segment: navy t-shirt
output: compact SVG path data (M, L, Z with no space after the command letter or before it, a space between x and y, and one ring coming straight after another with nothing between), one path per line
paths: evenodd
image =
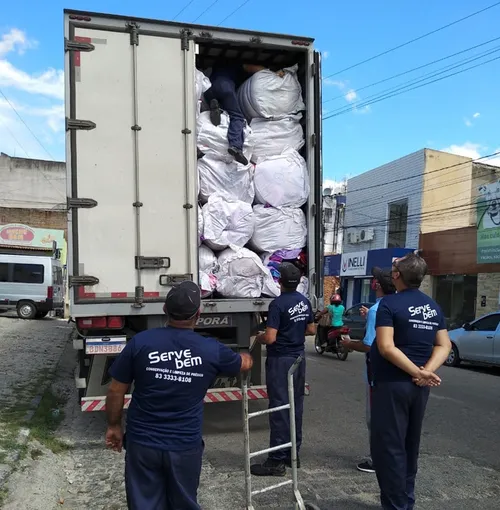
M267 352L268 356L280 356L299 355L304 352L305 336L307 325L314 322L312 307L309 301L305 296L296 291L293 292L285 292L271 302L268 313L267 326L268 327L278 330L276 343L267 346Z
M394 327L394 343L409 359L419 367L424 366L431 356L435 342L437 331L446 329L445 319L438 304L424 293L417 289L408 289L396 294L388 295L381 300L377 311L376 322L376 327ZM374 383L380 382L403 381L411 380L411 376L382 357L375 341L372 345L370 355L372 372Z
M214 339L204 337L190 330L167 327L144 331L132 338L110 368L110 375L116 380L124 384L135 383L132 399L127 418L127 440L149 447L170 451L176 451L197 448L202 442L203 402L206 393L219 373L234 376L240 372L241 356Z

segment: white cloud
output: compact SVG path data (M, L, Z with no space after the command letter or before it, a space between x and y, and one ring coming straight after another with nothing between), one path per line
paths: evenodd
M485 155L489 152L487 147L476 143L467 142L462 145L457 145L455 144L445 148L442 151L470 158L476 160L480 158ZM484 163L491 165L500 166L500 155L490 158L479 160ZM490 153L500 152L500 148L496 149Z
M327 188L331 188L333 193L339 193L343 191L344 191L345 184L342 180L341 182L329 179L325 179L324 181L323 179L323 191Z
M343 90L346 88L347 84L348 83L339 80L335 80L330 78L325 78L323 81L324 84L328 86L334 86L341 90Z
M358 96L355 90L351 89L345 94L345 98L348 102L352 102L355 101L358 97Z
M50 154L61 160L64 155L64 138L62 134L64 127L64 76L63 71L52 68L46 68L34 73L27 72L9 60L9 55L16 53L22 55L25 50L34 49L38 46L37 42L29 39L25 32L14 28L0 36L0 87L7 97L8 101L0 95L0 151L13 155L47 159ZM43 142L45 149L39 144L36 138ZM29 130L23 122L29 125Z
M473 114L473 118L479 118L481 114L478 112L477 112Z
M464 121L465 125L468 127L472 127L473 125L471 121L469 119L465 118Z

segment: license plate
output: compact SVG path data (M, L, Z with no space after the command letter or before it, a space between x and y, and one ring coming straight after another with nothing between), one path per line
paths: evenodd
M100 345L86 345L86 354L119 354L124 348L126 344L104 344Z

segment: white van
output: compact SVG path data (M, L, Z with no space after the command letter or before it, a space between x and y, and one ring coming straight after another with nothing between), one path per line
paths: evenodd
M5 253L0 253L0 309L16 309L19 317L23 319L40 319L46 316L51 310L60 311L64 310L64 289L62 265L56 257L44 255L24 255Z

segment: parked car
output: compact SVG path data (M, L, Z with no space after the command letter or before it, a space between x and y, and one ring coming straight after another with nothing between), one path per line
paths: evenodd
M368 303L360 303L350 308L345 311L343 320L346 327L350 328L350 337L354 339L361 340L364 338L365 333L366 321L365 317L361 316L360 311L361 307L366 306L364 307L370 308L375 303Z
M493 365L500 365L500 312L496 312L484 316L474 321L465 324L460 328L449 331L450 339L452 343L452 349L448 358L444 364L448 366L458 366L462 361Z
M0 253L0 308L7 310L14 309L21 319L40 319L46 316L51 310L62 311L64 306L64 288L62 267L60 261L51 256L33 255L32 256Z

